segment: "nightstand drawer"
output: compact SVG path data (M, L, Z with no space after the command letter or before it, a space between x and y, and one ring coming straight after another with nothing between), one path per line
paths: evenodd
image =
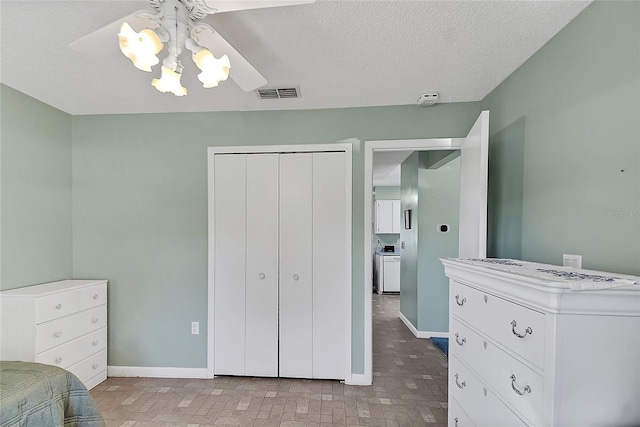
M57 293L52 295L42 296L36 300L36 323L41 324L45 322L63 317L84 310L106 304L107 302L107 288L106 284L99 284L93 286L77 290Z
M85 311L81 313L36 326L36 353L40 353L54 347L62 344L92 331L105 327L107 324L107 307L105 305L100 307Z
M451 287L451 304L453 315L461 319L472 327L495 340L538 367L544 370L544 348L545 314L522 306L452 280Z
M36 356L36 362L58 366L65 368L77 363L93 354L105 349L107 344L107 328L104 327L98 330L82 336L66 343L41 353Z

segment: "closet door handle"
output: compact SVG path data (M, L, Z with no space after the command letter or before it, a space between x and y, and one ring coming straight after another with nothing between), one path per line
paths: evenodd
M258 279L264 280L266 276L264 273L260 273L258 277L260 278Z
M300 277L299 276L298 274L294 274L292 277L294 281L298 281Z

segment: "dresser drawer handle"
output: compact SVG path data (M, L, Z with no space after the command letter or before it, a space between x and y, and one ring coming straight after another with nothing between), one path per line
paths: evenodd
M464 305L466 301L466 297L463 297L461 301L459 298L459 295L456 295L455 298L457 305L462 306Z
M62 308L62 304L60 303L56 305L55 308L59 310Z
M517 325L516 320L511 321L512 329L513 334L519 338L525 338L527 334L532 334L532 329L529 327L527 327L524 334L520 334L517 332L516 332L515 328Z
M62 336L62 332L60 331L58 331L54 333L55 338L56 337L60 337Z
M458 419L456 416L454 419L455 425L455 427L458 427Z
M522 391L518 390L515 386L516 376L512 374L510 378L512 382L511 383L512 388L517 394L521 396L525 394L526 393L531 393L531 389L528 385L524 387L524 390Z
M466 382L464 381L461 382L463 383L459 383L458 378L458 374L455 374L455 381L458 388L462 389L466 386Z
M455 336L457 344L461 346L466 343L466 338L462 338L462 340L459 340L459 334L457 333L456 332Z
M100 297L99 296L98 294L94 294L93 297L94 300L96 300Z
M92 344L94 345L92 346L96 346L100 343L99 342L98 340L94 340Z
M57 357L55 360L56 364L60 364L62 362L62 358L61 357Z
M92 321L93 324L98 323L98 318L93 318Z
M98 368L99 365L97 364L93 364L92 368L94 369L94 370Z

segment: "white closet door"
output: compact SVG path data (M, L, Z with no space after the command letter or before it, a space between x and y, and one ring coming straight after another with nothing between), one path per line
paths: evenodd
M216 155L214 161L214 226L215 230L214 259L214 278L215 282L214 299L214 374L245 375L245 252L246 178L246 155Z
M312 165L312 153L280 154L280 307L280 329L279 376L284 377L311 378L312 374Z
M313 323L313 378L345 379L345 336L346 315L345 298L347 291L347 269L346 242L346 221L345 168L346 156L344 152L313 153Z
M254 376L270 376L274 377L278 375L278 206L278 154L247 154L246 211L246 341L245 375Z

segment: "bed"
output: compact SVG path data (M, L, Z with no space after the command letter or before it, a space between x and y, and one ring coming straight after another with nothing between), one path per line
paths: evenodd
M7 361L0 361L0 427L18 427L56 427L60 426L69 427L77 426L88 427L99 427L106 425L93 399L81 381L73 374L63 369L53 366L29 362Z

